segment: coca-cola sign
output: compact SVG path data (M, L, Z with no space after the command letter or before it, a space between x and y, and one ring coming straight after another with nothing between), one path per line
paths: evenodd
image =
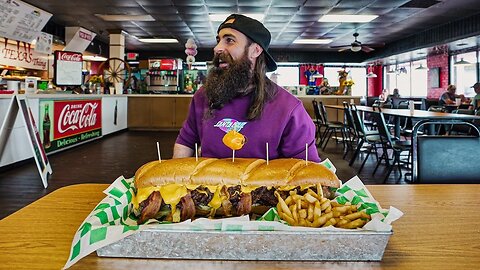
M57 55L56 59L60 60L61 61L69 61L78 62L82 62L83 58L81 53L68 52L56 51Z
M72 100L68 101L54 101L54 118L56 122L54 129L54 139L63 138L98 129L101 129L101 100Z

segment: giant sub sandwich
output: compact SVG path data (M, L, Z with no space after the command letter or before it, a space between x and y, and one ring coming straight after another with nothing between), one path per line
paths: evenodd
M199 216L204 217L218 217L239 216L253 213L262 214L271 207L276 206L278 202L275 191L283 197L288 196L288 191L296 189L300 194L308 188L316 192L321 188L325 197L331 197L335 194L332 189L340 187L340 182L336 175L323 165L298 159L278 159L272 160L267 164L266 160L247 158L227 159L205 158L182 158L176 159L149 162L138 169L135 175L136 196L134 200L134 211L138 216L139 225L150 219L164 220L178 222Z

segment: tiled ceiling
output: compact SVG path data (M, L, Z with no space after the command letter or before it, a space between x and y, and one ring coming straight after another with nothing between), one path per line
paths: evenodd
M359 32L359 41L365 44L388 44L417 33L464 17L480 14L479 0L325 0L318 1L306 0L135 0L83 0L79 1L61 0L24 0L31 4L54 14L52 20L60 25L71 26L80 26L95 32L101 40L108 42L108 34L110 30L123 30L129 34L141 38L151 37L160 38L176 38L181 42L177 44L144 44L128 35L126 40L127 50L182 50L187 39L194 38L199 48L212 48L215 44L216 29L221 22L211 22L207 14L226 13L265 13L264 25L272 32L271 48L284 49L329 51L331 46L350 44L353 40L353 32ZM317 21L323 14L376 14L378 18L368 23L326 23ZM156 20L149 22L107 22L93 14L101 14L152 15ZM332 38L333 42L327 45L300 45L291 43L298 38Z

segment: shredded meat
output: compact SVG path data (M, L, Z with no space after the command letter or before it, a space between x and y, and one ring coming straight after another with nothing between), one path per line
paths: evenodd
M150 194L148 198L142 202L141 201L140 207L143 207L142 208L139 220L137 221L139 225L140 224L144 223L146 221L151 218L154 218L160 209L162 201L162 199L159 191L154 191L154 192Z
M180 204L181 206L181 221L182 221L193 218L195 215L196 211L194 202L192 199L190 192L188 194L181 198Z
M322 186L322 189L324 197L329 199L333 199L335 196L335 192L332 192L330 188L326 186Z
M255 204L267 206L275 206L278 202L278 200L274 194L275 189L273 188L269 189L266 187L261 187L256 189L251 193L252 197L252 204Z
M191 197L194 202L194 204L198 206L203 205L208 205L208 203L212 200L213 196L213 194L208 188L201 186L196 189L192 191L191 192Z
M223 213L224 211L224 216L229 217L227 216L232 216L232 203L228 200L224 200L222 201Z
M233 213L237 216L248 214L251 212L252 202L252 197L250 193L244 193L240 195L240 198L237 204L234 208L235 213Z

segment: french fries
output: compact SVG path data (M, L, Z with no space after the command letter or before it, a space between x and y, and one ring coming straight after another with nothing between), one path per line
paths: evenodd
M308 188L303 196L298 194L296 190L290 191L288 197L284 200L276 190L275 195L278 200L277 209L279 216L291 226L321 227L334 226L340 228L353 229L362 227L372 218L364 211L358 211L357 207L348 203L343 205L325 198L322 193L321 188L317 186L317 193Z

